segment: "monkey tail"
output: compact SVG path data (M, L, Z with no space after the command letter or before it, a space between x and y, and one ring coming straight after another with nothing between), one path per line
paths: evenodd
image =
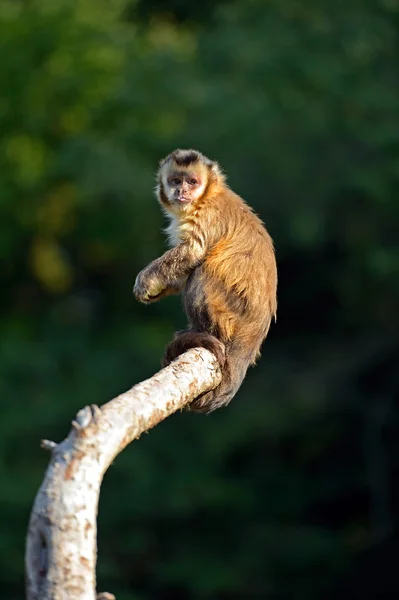
M184 331L176 332L174 337L167 347L162 362L162 366L166 366L180 355L191 348L200 347L206 348L215 355L222 370L226 361L225 352L225 345L216 337L206 332L200 332L193 330Z
M186 409L191 411L208 414L214 410L228 404L237 392L246 374L248 367L253 361L253 357L243 353L242 346L238 346L234 344L225 346L221 341L214 336L206 332L198 332L191 330L185 331L177 332L171 343L167 346L162 364L166 366L178 356L193 347L204 347L214 353L219 363L222 370L222 380L218 387L197 397Z
M201 395L197 398L187 407L190 411L208 414L217 409L228 405L239 389L248 369L253 360L247 353L243 353L242 347L234 344L226 347L226 360L222 372L222 380L218 387Z

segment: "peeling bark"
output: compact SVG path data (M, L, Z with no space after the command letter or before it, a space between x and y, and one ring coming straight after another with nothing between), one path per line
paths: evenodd
M72 423L72 428L67 438L59 444L44 439L41 446L50 451L52 456L42 484L36 496L30 518L27 536L25 564L26 568L26 600L110 600L115 597L107 591L97 595L95 570L97 553L96 537L97 529L96 521L100 488L104 474L116 455L122 451L127 444L191 401L200 394L217 386L221 378L219 367L214 355L201 347L188 351L166 368L107 403L100 408L96 406L86 407L79 412Z

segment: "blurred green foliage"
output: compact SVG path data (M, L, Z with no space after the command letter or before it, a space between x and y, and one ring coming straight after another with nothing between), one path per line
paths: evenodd
M3 598L22 600L24 538L31 505L49 459L39 448L39 438L63 439L76 410L88 403L102 403L158 370L164 345L185 319L178 299L172 298L146 308L132 301L131 289L137 271L164 250L163 219L152 193L157 161L175 147L194 146L220 161L233 188L257 209L275 240L280 272L278 321L264 347L263 357L230 407L207 418L186 414L176 415L119 455L104 480L99 513L99 589L111 589L120 600L179 599L239 600L244 599L388 598L399 591L393 557L398 551L398 405L399 254L398 250L399 184L399 4L393 0L330 2L326 0L241 0L225 3L151 2L119 0L0 0L0 261L1 265L0 366L0 576Z

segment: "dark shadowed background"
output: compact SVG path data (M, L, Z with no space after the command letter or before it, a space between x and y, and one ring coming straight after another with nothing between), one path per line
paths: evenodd
M98 589L111 589L119 600L285 600L380 599L398 595L399 455L398 365L399 345L399 3L395 0L234 0L229 2L161 0L0 0L0 259L1 263L0 368L0 596L9 600L22 600L24 540L30 508L49 460L39 446L40 438L63 439L77 410L88 403L101 404L157 371L165 344L186 321L178 297L145 308L133 300L131 292L136 273L165 249L164 221L152 193L158 160L176 147L195 147L221 162L231 186L256 208L275 240L279 270L279 312L256 369L252 369L232 405L208 417L178 413L125 450L106 475L100 499Z

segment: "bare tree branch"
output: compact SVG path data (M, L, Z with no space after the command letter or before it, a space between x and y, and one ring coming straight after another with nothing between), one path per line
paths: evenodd
M130 442L191 401L200 394L217 386L221 379L219 367L214 355L201 347L188 351L166 368L99 408L95 406L86 407L77 414L68 437L58 445L48 440L42 441L42 446L53 454L50 463L33 505L28 529L26 551L26 584L27 600L96 600L96 579L95 572L97 552L96 539L97 527L96 520L100 487L105 472L115 457ZM105 592L97 595L97 600L114 598L112 594Z

